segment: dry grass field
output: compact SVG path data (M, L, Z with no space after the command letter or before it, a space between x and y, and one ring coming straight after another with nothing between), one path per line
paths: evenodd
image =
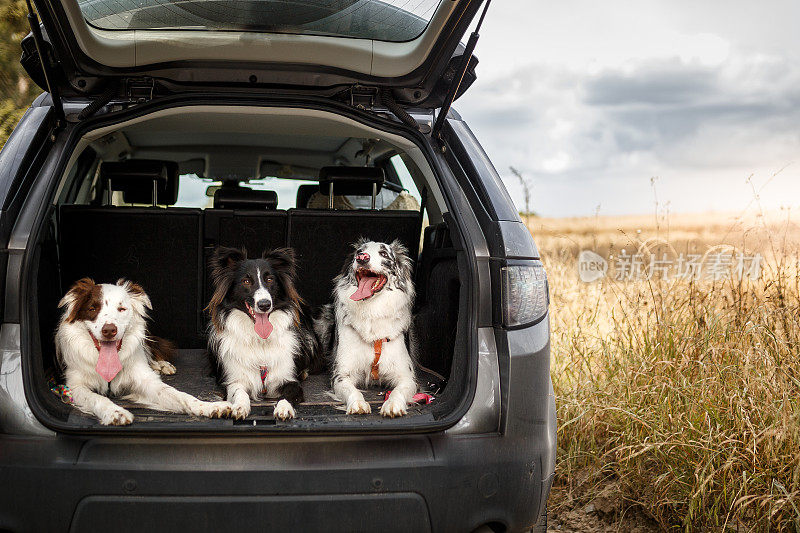
M552 516L590 515L599 524L570 526L574 529L646 531L653 528L692 531L800 531L800 268L800 214L786 210L767 214L720 214L553 219L531 218L529 223L547 268L551 294L553 377L559 416L557 477L551 502ZM713 257L731 258L728 274L701 275L696 279L662 279L657 270L650 279L616 280L613 264L623 251L644 257L642 272L647 273L652 258L698 255L709 273ZM592 250L610 259L608 276L589 284L579 280L576 262L580 250ZM737 275L736 257L762 255L758 280Z

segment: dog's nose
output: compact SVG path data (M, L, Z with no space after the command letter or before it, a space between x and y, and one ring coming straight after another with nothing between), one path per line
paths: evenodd
M369 262L370 258L369 254L365 252L363 252L356 255L356 262L359 264L365 264Z
M259 312L268 312L271 308L271 302L267 299L262 299L257 302L256 303L256 307L258 308Z
M103 337L107 339L112 339L116 336L117 332L117 327L113 324L105 324L102 328L101 332Z

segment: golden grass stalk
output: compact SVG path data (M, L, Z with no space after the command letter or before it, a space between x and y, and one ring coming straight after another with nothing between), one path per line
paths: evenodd
M666 528L690 531L736 527L761 531L795 531L800 529L800 273L797 252L798 236L790 220L764 218L737 226L673 219L667 231L657 220L650 226L628 220L538 221L533 230L547 269L551 288L553 378L559 417L557 482L569 495L565 504L592 501L610 481L619 486L626 505L638 506ZM614 255L624 246L633 251L655 236L678 250L705 250L721 244L766 256L760 280L728 278L714 281L648 281L620 282L607 278L589 285L578 281L575 260L580 249L587 248Z

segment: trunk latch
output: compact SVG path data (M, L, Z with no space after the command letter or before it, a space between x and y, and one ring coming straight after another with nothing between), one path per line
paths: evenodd
M372 87L360 85L355 85L351 87L350 94L350 103L352 107L363 110L371 110L374 106L380 90L376 87Z
M151 78L141 78L139 79L127 79L126 82L127 87L126 90L127 96L132 102L139 103L150 101L152 99L154 91L154 80Z

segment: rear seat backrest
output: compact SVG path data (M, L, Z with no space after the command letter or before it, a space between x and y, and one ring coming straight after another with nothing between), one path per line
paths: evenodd
M212 294L209 261L217 246L233 247L239 249L246 249L250 258L260 257L264 250L285 246L287 225L285 211L277 211L278 197L276 192L271 190L254 190L247 187L224 185L214 193L214 208L206 210L204 214L203 302L210 301Z
M286 246L287 222L287 211L261 211L221 209L207 209L204 214L204 292L203 301L207 303L211 299L212 291L208 263L216 247L221 246L246 249L250 258L260 257L264 250Z
M415 211L339 211L304 209L285 211L262 209L208 209L131 207L62 206L59 212L61 283L64 290L80 277L90 276L98 282L113 282L122 277L141 283L153 302L151 333L171 340L183 349L205 346L203 309L212 295L207 263L216 246L246 248L250 257L257 257L266 249L287 246L295 248L298 258L298 290L306 301L315 306L327 303L330 299L332 280L339 272L355 241L362 237L387 242L398 239L409 248L412 259L416 259L419 242L419 213ZM124 180L124 190L141 200L152 193L152 179L145 177L138 186L135 179ZM170 187L158 191L160 205L174 203L176 195Z
M317 306L329 302L333 286L332 279L340 273L343 264L352 249L351 244L363 237L377 241L390 242L397 238L409 249L412 260L416 260L419 243L419 213L414 211L335 211L290 209L289 214L289 245L295 249L298 259L298 292L310 305Z
M343 264L352 249L351 245L362 237L375 241L390 242L398 238L409 250L412 260L416 260L419 243L419 212L413 211L291 209L289 213L289 225L288 244L295 249L298 257L298 292L313 307L329 302L333 286L332 279L340 273ZM384 182L384 170L374 167L354 167L337 166L321 168L320 173L319 193L328 199L331 191L336 195L374 196L381 188Z
M202 211L198 209L172 208L100 207L66 205L61 207L59 229L61 276L62 287L65 291L75 280L88 276L100 283L112 283L123 277L140 284L149 295L153 305L150 333L173 341L181 348L202 347L205 343L202 337L200 274L202 270L201 244L200 240Z
M59 230L61 282L64 291L76 280L87 276L99 283L113 283L122 277L140 284L148 294L153 305L150 333L174 341L181 347L202 347L200 305L201 289L200 276L202 264L201 249L201 209L142 207L105 207L64 205L59 212ZM115 191L122 191L124 203L152 204L154 199L160 205L173 205L178 199L178 165L173 161L131 159L117 162L104 162L100 169L102 183Z

